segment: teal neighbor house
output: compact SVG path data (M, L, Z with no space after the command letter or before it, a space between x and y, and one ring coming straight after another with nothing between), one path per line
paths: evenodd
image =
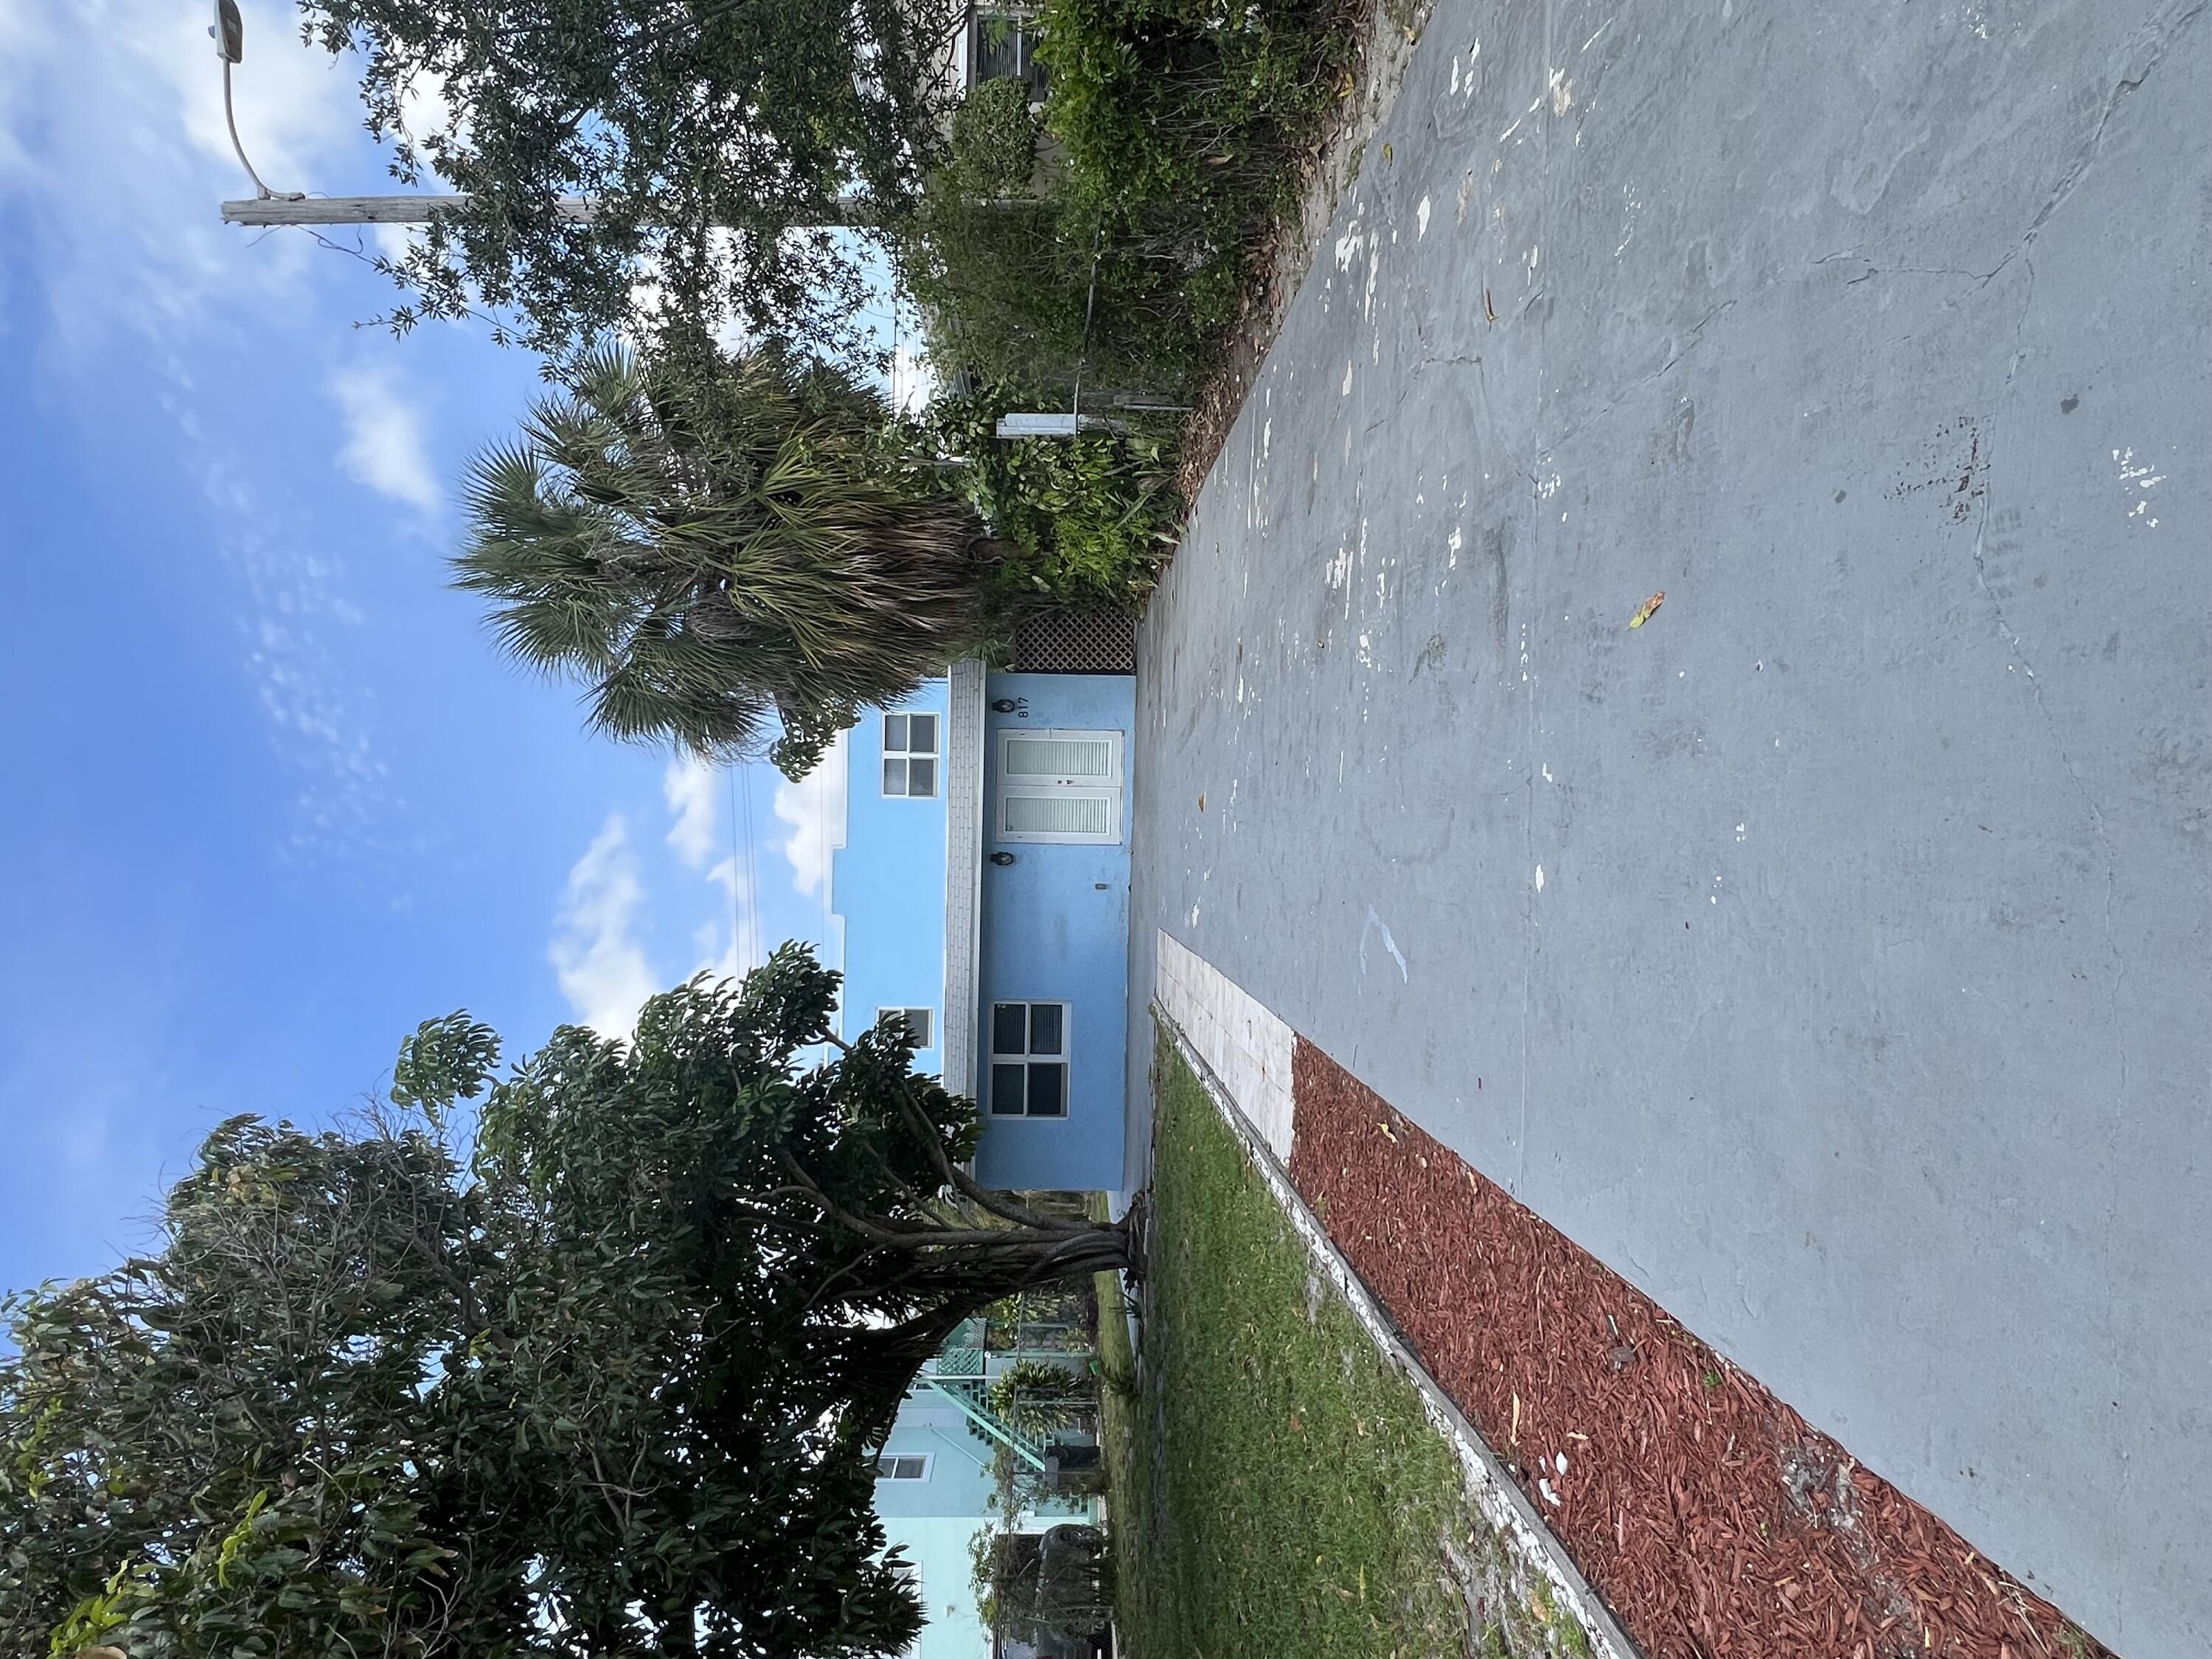
M1131 804L1127 781L1134 706L1132 631L1127 623L1091 621L1019 643L1012 672L962 661L896 708L871 713L847 735L843 823L834 835L829 872L832 939L842 939L847 1033L896 1013L908 1021L921 1043L916 1064L978 1102L983 1121L975 1175L995 1188L1120 1189L1123 1180Z

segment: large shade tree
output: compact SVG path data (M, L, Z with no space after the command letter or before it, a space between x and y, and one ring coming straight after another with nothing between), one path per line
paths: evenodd
M594 727L622 739L672 743L711 761L753 757L769 749L790 776L802 776L862 705L892 702L987 638L988 573L1001 552L971 507L890 441L891 415L881 394L842 371L769 344L732 354L696 343L645 359L611 347L589 351L535 408L519 441L489 447L473 462L466 488L470 542L456 561L456 585L489 599L495 635L520 659L585 684Z
M520 314L525 341L558 357L616 329L641 338L664 318L725 319L832 345L858 343L854 313L867 286L854 237L836 226L888 222L914 199L934 153L947 91L948 40L964 9L894 0L301 0L307 35L357 62L370 131L392 145L393 173L410 185L441 180L466 198L460 209L437 217L392 270L415 295L397 319L460 315L481 303ZM588 222L560 212L562 197L590 198Z
M569 1027L495 1082L495 1037L460 1014L425 1025L402 1049L387 1110L372 1122L318 1133L242 1116L221 1125L167 1197L161 1248L108 1275L16 1299L14 1356L0 1363L0 1652L34 1656L106 1644L137 1659L409 1656L842 1656L900 1651L920 1622L872 1511L873 1455L915 1370L963 1319L1005 1293L1131 1261L1127 1228L1054 1219L976 1185L960 1168L975 1138L975 1107L914 1073L902 1026L839 1043L830 1033L838 977L789 945L737 988L697 981L648 1003L629 1043Z

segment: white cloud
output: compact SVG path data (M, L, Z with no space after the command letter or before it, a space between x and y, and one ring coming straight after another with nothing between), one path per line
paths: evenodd
M607 1036L629 1036L642 1004L658 988L633 927L645 896L623 815L612 813L570 873L548 953L561 989L579 1021Z
M228 359L265 361L285 324L313 320L319 249L301 234L265 235L221 224L217 203L253 192L233 152L223 118L222 68L204 31L214 8L157 0L0 0L0 198L18 262L41 289L41 325L58 352L40 351L58 398L101 407L86 390L112 363L118 342L144 370L146 387L181 434L179 461L197 479L216 522L214 541L238 588L240 651L297 791L293 850L328 854L376 847L386 837L390 786L371 742L368 696L343 670L336 641L362 618L325 538L289 520L283 494L261 489L268 458L246 452L220 418L203 423L202 410L220 407L222 371L196 372ZM248 155L276 188L359 188L369 151L361 138L354 68L301 42L290 9L272 0L245 0L246 62L234 71L239 131Z
M696 969L717 979L739 977L762 959L757 901L748 860L733 851L708 869L708 863L720 840L720 798L727 781L725 774L692 757L672 760L663 775L663 794L673 822L665 840L682 861L721 890L718 913L694 931L693 940L701 955ZM750 804L744 817L750 826Z
M702 957L697 969L717 980L738 977L762 961L756 897L747 876L739 867L738 857L734 854L708 872L708 879L723 889L728 915L726 923L720 920L708 922L694 935Z
M424 234L420 227L406 224L380 223L369 227L369 234L377 253L395 264L402 263L415 247L424 241Z
M720 775L714 768L696 758L686 757L672 761L663 776L664 798L675 821L667 836L666 842L689 867L702 870L715 843L718 825L717 797Z
M329 387L343 418L345 435L337 459L347 474L380 495L434 514L443 497L428 456L421 411L401 394L395 374L387 365L367 363L334 374Z
M847 740L842 732L825 755L820 765L800 783L780 782L772 804L775 817L793 830L781 848L793 872L795 890L805 896L827 892L832 850L844 847L846 838Z
M204 31L213 9L157 0L0 0L0 194L14 199L26 223L24 258L42 277L62 335L79 343L122 323L166 354L179 328L228 314L239 321L281 306L304 315L311 303L303 278L318 250L305 236L264 237L219 222L217 202L254 193L232 149L223 113L222 68ZM246 60L234 70L237 124L246 154L276 190L359 187L362 152L353 64L301 43L289 7L246 0Z
M398 806L391 793L388 767L372 738L372 707L356 677L345 670L332 641L362 625L363 613L347 596L344 568L328 548L288 525L283 511L258 491L203 424L183 393L163 393L160 407L173 420L216 526L216 547L234 580L240 602L237 624L242 661L270 727L272 744L297 781L291 849L320 856L393 850L391 821Z

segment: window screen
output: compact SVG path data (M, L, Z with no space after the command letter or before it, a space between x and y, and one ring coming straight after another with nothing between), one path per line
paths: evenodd
M1009 792L1002 797L1001 830L1002 837L1044 836L1113 840L1115 797L1106 792L1024 794Z
M878 1021L879 1024L892 1021L902 1021L913 1036L916 1049L927 1049L933 1047L933 1010L925 1007L886 1007L878 1010Z
M1045 737L1010 737L1006 744L1005 769L1009 776L1061 780L1104 780L1114 775L1115 745L1107 736L1054 736Z
M1029 83L1032 103L1042 100L1048 83L1048 72L1034 52L1038 32L1034 21L994 12L976 16L972 26L972 81L977 83L1004 76L1018 76Z
M878 1480L912 1481L926 1480L928 1475L929 1458L925 1455L884 1455L878 1458Z

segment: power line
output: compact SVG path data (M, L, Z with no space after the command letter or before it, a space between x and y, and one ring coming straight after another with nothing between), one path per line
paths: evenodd
M757 965L765 959L759 928L759 891L752 778L748 763L739 762L732 769L742 793L747 901L748 951L750 962ZM737 937L733 921L733 940Z

